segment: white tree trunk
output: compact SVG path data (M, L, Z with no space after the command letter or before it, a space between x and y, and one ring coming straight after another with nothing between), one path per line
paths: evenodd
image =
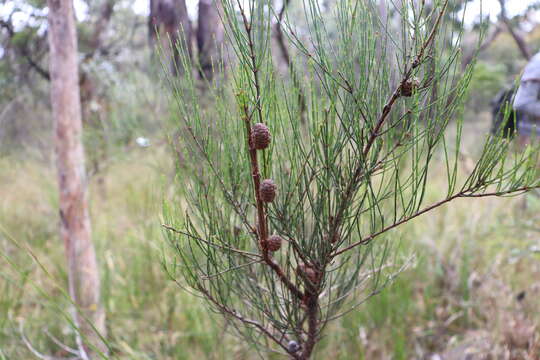
M78 342L82 358L97 358L96 353L106 353L106 347L98 335L105 336L105 322L104 311L100 303L100 283L94 247L92 241L87 197L83 146L81 136L82 129L78 66L78 55L76 31L72 0L48 0L49 13L48 18L48 36L50 51L51 99L55 128L55 146L59 188L60 226L60 234L64 243L68 265L69 292L77 308L75 314L74 320L79 329Z

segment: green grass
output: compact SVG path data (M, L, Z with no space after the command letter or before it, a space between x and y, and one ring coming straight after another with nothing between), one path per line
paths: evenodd
M496 343L504 345L505 340L501 328L504 316L520 311L540 324L540 305L533 291L540 291L540 255L527 249L538 245L540 202L535 196L527 196L528 207L524 209L524 198L459 201L420 218L391 234L390 241L400 249L395 261L402 261L414 255L409 267L387 289L330 326L316 354L316 359L415 359L444 349L465 337L468 331L483 329L492 333ZM256 351L232 336L232 332L217 315L210 313L201 301L180 288L168 279L161 265L164 242L160 219L162 199L174 196L170 189L174 175L171 157L161 145L145 149L132 149L91 180L91 215L102 280L102 296L106 308L112 359L257 359ZM0 346L0 359L33 359L23 342L20 327L24 325L24 334L38 351L55 356L67 355L45 334L46 330L68 345L73 345L73 332L68 320L69 303L65 296L66 275L63 247L57 235L57 209L55 174L51 163L5 158L0 160ZM444 179L434 178L427 195L429 199L437 199ZM513 294L525 289L529 294L523 306L513 300ZM508 288L508 293L501 293L500 282ZM502 299L489 298L490 291ZM493 300L501 303L493 307Z

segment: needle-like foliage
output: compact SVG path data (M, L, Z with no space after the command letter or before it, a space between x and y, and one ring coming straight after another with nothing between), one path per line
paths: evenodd
M212 90L210 103L203 106L195 78L189 74L172 82L178 107L177 125L184 144L178 170L179 189L186 203L166 203L164 215L172 256L164 264L171 277L182 286L205 299L213 310L225 316L239 333L259 350L279 352L295 359L309 359L328 322L340 316L378 292L400 271L399 262L393 262L395 248L391 230L454 199L520 193L540 185L536 168L538 148L530 147L516 154L508 141L486 135L484 147L471 173L460 171L462 122L461 107L472 69L460 70L460 34L454 25L462 20L447 12L448 0L424 1L396 0L383 16L372 0L339 0L333 9L322 11L319 0L304 0L304 19L281 18L281 28L292 51L297 72L293 82L277 73L272 52L272 30L278 11L266 0L223 0L221 13L235 60L229 62L228 79ZM436 203L427 202L425 194L435 163L446 172L447 184Z

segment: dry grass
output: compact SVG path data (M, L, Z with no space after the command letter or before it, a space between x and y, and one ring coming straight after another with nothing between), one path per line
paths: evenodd
M539 359L540 352L540 198L530 195L525 198L461 200L418 219L391 235L405 257L415 253L415 261L387 290L331 326L316 355L317 359L463 359L466 352L473 354L469 359ZM163 243L160 225L161 198L174 196L169 191L173 176L171 157L161 145L146 149L132 148L91 180L91 212L103 283L103 297L107 312L112 359L256 359L256 352L233 337L218 317L209 313L200 301L168 281L161 266ZM22 339L21 324L30 342L41 352L58 356L67 355L46 334L46 330L69 345L73 340L67 312L68 303L63 292L66 280L62 245L57 237L56 192L53 165L36 161L5 158L0 160L0 359L33 359ZM435 176L429 188L428 199L437 199L445 178Z

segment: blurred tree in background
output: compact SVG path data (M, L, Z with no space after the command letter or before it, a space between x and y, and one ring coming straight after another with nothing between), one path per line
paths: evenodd
M73 321L76 331L77 347L75 353L82 359L94 359L107 354L107 347L102 339L106 337L105 314L100 293L101 285L94 245L92 239L91 226L89 214L84 150L82 140L81 102L79 89L78 56L78 48L74 13L72 0L48 0L49 9L48 18L48 38L50 53L50 81L51 87L50 96L54 121L55 145L59 197L60 237L64 244L68 267L68 291L73 304Z
M188 16L186 4L185 0L150 0L149 30L150 41L154 42L159 36L159 46L163 49L169 50L164 54L164 58L171 59L171 69L173 73L180 75L185 71L189 71L189 69L183 69L183 65L180 61L179 52L182 48L191 58L192 52L192 28L191 21Z

